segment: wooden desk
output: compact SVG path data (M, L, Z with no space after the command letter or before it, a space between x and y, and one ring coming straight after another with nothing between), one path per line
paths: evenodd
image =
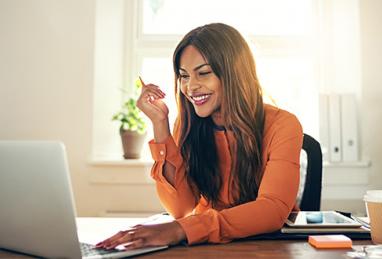
M319 250L314 248L305 241L293 241L289 240L277 241L251 241L247 241L232 242L228 244L218 245L203 245L188 247L173 247L167 250L157 252L152 254L142 255L138 258L220 258L238 258L242 259L249 258L303 258L305 259L310 258L320 259L319 258L327 259L336 258L345 258L346 252L354 250L352 249L323 249ZM362 249L362 245L370 245L371 241L354 241L353 249Z
M165 250L139 256L139 258L215 258L223 259L224 258L238 258L242 259L249 258L313 258L317 259L321 258L325 259L336 258L345 258L346 252L353 250L351 249L316 249L309 245L307 241L297 240L273 240L269 241L251 240L243 240L226 244L216 245L209 244L192 246L175 246ZM119 230L123 229L128 225L132 225L140 223L148 219L100 218L79 218L77 222L81 241L90 243L94 243L102 239L99 235L103 237L114 233ZM18 258L23 259L35 257L12 253L0 249L0 258ZM353 241L353 249L360 250L363 245L372 245L371 241L366 240L364 241Z
M314 248L304 241L260 241L242 241L221 245L199 245L190 247L180 246L172 247L166 250L156 252L149 254L139 256L139 258L199 258L217 258L221 259L226 258L238 258L242 259L249 258L312 258L318 259L345 258L346 252L353 250L351 249L323 249L319 250ZM20 259L35 258L24 255L13 254L3 250L0 250L0 258L9 258ZM354 241L353 249L361 249L362 245L370 245L371 241Z

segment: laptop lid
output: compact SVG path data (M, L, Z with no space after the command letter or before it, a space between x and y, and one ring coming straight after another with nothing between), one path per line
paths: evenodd
M24 141L0 141L0 202L1 206L0 215L0 247L25 253L51 258L81 258L81 254L76 229L74 205L72 194L64 145L58 142Z
M39 141L0 141L0 247L19 252L50 258L121 258L165 249L169 246L150 247L125 251L109 251L89 256L82 255L78 238L75 217L74 201L70 182L70 177L64 144L59 142Z

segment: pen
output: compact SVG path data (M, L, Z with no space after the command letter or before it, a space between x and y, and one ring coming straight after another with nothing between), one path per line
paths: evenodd
M142 86L145 86L145 84L140 76L138 76Z

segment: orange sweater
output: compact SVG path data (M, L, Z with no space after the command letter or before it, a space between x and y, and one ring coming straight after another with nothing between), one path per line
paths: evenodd
M151 174L156 183L158 195L163 205L171 215L175 218L185 231L189 244L204 242L219 243L228 242L236 238L241 238L253 235L270 232L280 229L290 212L294 207L299 184L299 158L303 136L301 125L295 116L285 111L269 105L265 105L265 118L262 157L265 170L260 185L257 199L253 201L237 206L231 207L229 205L233 198L228 196L237 190L227 191L233 186L228 182L232 160L236 155L231 150L235 142L232 132L220 130L215 131L215 137L223 182L220 199L226 204L221 208L212 208L202 196L197 205L187 182L182 158L172 136L168 137L164 143L156 143L150 140L150 147L155 164L153 166ZM170 184L163 175L163 166L166 162L171 164L176 168L175 187Z

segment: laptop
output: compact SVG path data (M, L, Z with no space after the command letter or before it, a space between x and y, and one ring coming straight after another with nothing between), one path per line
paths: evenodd
M0 248L47 258L84 258L88 259L105 258L121 258L166 249L168 246L152 247L127 251L114 249L114 250L95 249L93 245L83 244L85 250L81 252L81 245L78 239L75 215L75 209L65 148L61 142L41 141L0 141Z

